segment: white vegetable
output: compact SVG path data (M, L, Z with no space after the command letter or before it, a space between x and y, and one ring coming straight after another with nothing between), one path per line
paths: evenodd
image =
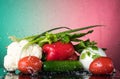
M29 46L27 49L23 50L22 51L23 47L29 42L27 40L23 40L19 42L12 42L7 48L7 54L4 58L4 68L5 66L6 70L11 71L13 71L17 69L18 67L18 63L19 59L24 57L27 56L35 56L41 59L42 57L42 51L41 47L38 46L40 45L34 44Z
M94 59L94 57L99 56L106 56L105 52L100 48L97 49L99 50L94 50L91 48L86 48L88 49L84 49L81 53L79 61L81 62L83 66L86 71L89 71L89 67L91 63Z

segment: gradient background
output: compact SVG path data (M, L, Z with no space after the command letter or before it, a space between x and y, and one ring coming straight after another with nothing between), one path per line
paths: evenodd
M93 34L89 35L84 38L89 38L98 42L98 46L100 47L104 47L108 49L106 53L107 53L108 56L112 58L116 68L119 70L120 70L120 56L119 52L120 46L120 36L119 32L120 28L120 0L0 0L0 63L0 67L3 67L3 59L6 54L6 49L5 47L11 42L8 38L8 36L13 35L17 36L18 37L23 37L29 35L41 33L51 28L61 26L66 26L72 28L82 27L90 25L99 24L106 25L103 27L93 29L95 30Z

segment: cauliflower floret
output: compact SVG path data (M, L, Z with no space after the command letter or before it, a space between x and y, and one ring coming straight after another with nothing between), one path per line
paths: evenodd
M17 64L18 58L15 56L6 55L4 58L4 68L5 66L6 70L11 71L13 71L17 69Z
M30 46L27 48L28 49L23 51L21 50L22 51L20 57L21 55L21 59L22 58L26 56L35 56L41 59L42 57L42 53L39 52L42 52L41 46L40 48L37 44L35 44Z
M20 53L19 49L20 51L19 44L18 42L14 42L10 44L7 48L7 55L11 55L14 56L18 54L19 51ZM17 50L17 54L16 52ZM14 51L14 52L13 53L13 51Z
M22 50L23 48L28 42L27 40L23 40L19 42L13 42L8 46L7 50L7 54L4 58L4 68L5 66L6 70L11 71L13 71L17 69L18 68L18 64L19 60L20 59L26 56L35 56L41 59L42 57L42 49L39 45L35 44L28 46L28 48L24 50Z

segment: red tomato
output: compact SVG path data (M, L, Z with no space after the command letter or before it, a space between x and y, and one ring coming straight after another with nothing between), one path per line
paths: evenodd
M108 57L100 57L96 59L90 64L90 65L89 69L91 73L96 74L104 74L102 75L106 74L109 74L113 72L114 67L112 61L112 59Z
M32 56L29 56L25 57L19 60L18 64L18 68L22 73L26 74L30 74L35 73L41 70L42 66L42 62L38 57Z

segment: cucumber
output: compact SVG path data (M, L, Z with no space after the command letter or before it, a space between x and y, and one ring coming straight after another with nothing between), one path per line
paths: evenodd
M44 62L43 63L43 71L57 72L61 72L72 71L79 71L83 70L83 66L82 65L79 61L46 61Z

